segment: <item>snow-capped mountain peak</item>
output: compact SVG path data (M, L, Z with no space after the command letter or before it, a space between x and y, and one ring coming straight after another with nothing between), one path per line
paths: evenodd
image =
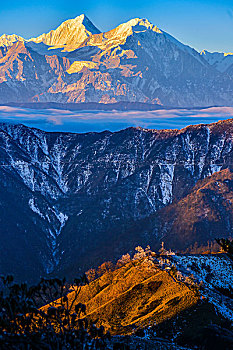
M104 33L105 38L109 38L113 37L119 40L121 43L125 41L127 37L131 36L132 35L144 32L153 32L157 33L162 34L162 31L156 26L152 24L149 20L145 19L138 18L134 18L122 24L121 24L112 30L108 31L109 32Z
M61 24L58 28L47 33L45 33L35 38L32 38L28 41L32 41L38 43L42 42L47 45L52 46L64 46L75 47L79 45L88 37L93 34L101 33L87 17L87 16L83 14L75 18L67 20Z
M9 34L2 34L4 35L0 36L0 47L3 46L3 47L12 46L14 42L19 41L24 41L24 39L22 37L15 34L7 35Z
M229 52L228 53L220 52L210 52L206 50L202 50L200 53L201 56L212 66L216 69L221 72L227 72L231 74L232 73L233 61L233 53Z
M104 33L104 40L99 47L103 48L107 46L109 49L109 42L105 41L107 39L111 41L114 45L118 44L120 45L125 44L128 37L135 36L136 42L140 45L143 40L145 45L152 48L152 47L156 46L156 41L159 47L163 43L166 47L170 42L174 48L174 44L178 49L186 53L191 54L196 59L203 65L205 65L205 61L196 50L188 46L183 44L175 38L169 34L162 30L145 18L134 18L121 24L114 29ZM95 39L94 41L95 45L96 43Z
M232 56L233 54L232 52L226 52L228 53L224 53L225 58L227 56Z
M140 32L148 30L151 30L158 33L162 33L162 32L158 27L154 25L147 19L143 18L144 19L138 18L134 18L120 25L116 28L119 32L127 30L127 29L132 31L135 32Z

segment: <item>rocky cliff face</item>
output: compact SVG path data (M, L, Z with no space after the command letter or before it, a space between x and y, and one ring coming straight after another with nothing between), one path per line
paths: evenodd
M45 86L48 88L56 79L57 75L62 74L70 65L69 61L65 58L59 57L56 55L49 56L45 55L43 56L27 47L23 41L19 41L14 43L7 51L2 53L0 73L0 102L27 100L30 100L32 96L39 95L43 92Z
M80 134L62 133L49 133L19 125L2 124L0 128L0 202L1 244L3 248L0 260L1 271L6 272L16 271L18 275L30 278L54 271L70 271L74 274L79 272L78 267L84 269L108 259L119 256L139 244L148 244L157 249L162 239L172 248L183 250L196 241L201 244L214 239L216 235L232 236L231 200L232 196L232 144L233 124L230 120L216 124L191 126L181 130L149 130L138 128L130 128L114 133L109 132ZM188 215L193 218L188 226L184 223ZM225 228L221 231L209 230L212 226Z
M7 53L3 58L0 50L0 103L19 102L60 102L64 103L81 102L113 103L121 101L134 102L144 102L169 106L191 106L232 105L232 99L233 83L231 71L221 70L206 57L212 54L200 55L197 51L181 43L173 37L152 24L146 19L135 18L107 32L101 33L90 21L86 16L82 15L62 23L57 29L38 37L28 40L15 36L0 36L0 46L8 48Z

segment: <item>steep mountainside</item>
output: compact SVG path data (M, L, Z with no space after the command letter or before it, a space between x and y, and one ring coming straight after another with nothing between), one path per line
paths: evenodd
M60 57L56 55L51 56L41 55L27 47L25 43L21 41L19 41L12 44L12 45L0 59L0 101L3 102L9 101L30 100L31 97L43 93L44 87L49 88L51 84L53 84L56 79L57 75L61 75L69 68L70 64L68 59Z
M138 128L130 128L114 133L109 132L80 134L64 133L49 133L19 125L0 124L0 200L1 244L4 248L0 257L0 270L7 273L14 271L18 277L34 277L57 270L73 275L92 266L127 252L137 245L150 244L154 249L158 248L162 239L170 247L182 250L194 243L204 244L218 236L232 236L232 215L231 211L232 189L232 147L233 121L230 120L214 124L193 126L180 130L149 130ZM190 224L186 225L188 216Z
M233 236L233 173L227 169L216 173L209 177L198 182L189 195L165 209L163 213L163 216L165 220L169 217L169 222L171 223L170 232L171 237L174 237L174 241L177 240L179 245L183 242L185 247L185 240L192 234L193 243L204 239L205 232L208 232L208 236L214 240L216 236L220 236L228 232L229 236ZM172 232L176 232L176 238L172 235Z
M149 341L158 349L155 344L165 338L175 346L183 345L197 349L231 349L233 342L233 332L228 333L232 335L227 340L227 330L224 329L232 318L233 305L231 296L232 272L232 265L226 256L222 255L208 256L156 256L153 252L153 256L141 257L135 258L114 270L109 270L88 285L82 287L75 302L75 291L68 294L68 305L74 304L71 309L74 313L76 303L86 304L86 312L85 317L95 323L98 327L102 326L113 335L129 335L133 340L136 335L138 341ZM203 337L204 330L214 324L220 332L220 336L214 334L210 337ZM59 300L42 308L45 312L50 306L57 307ZM144 349L154 349L149 345ZM171 344L167 344L169 349L173 348ZM177 265L177 269L173 267L175 262ZM211 347L211 343L219 346Z
M144 102L169 106L192 106L232 105L233 78L230 71L220 70L205 59L207 55L201 55L196 51L188 46L183 44L145 19L135 18L107 32L101 33L84 14L71 20L65 21L58 28L36 38L25 40L16 36L1 36L0 41L0 47L12 47L4 58L0 57L0 75L5 77L0 83L0 103L19 102L58 102L65 103L90 102L113 103L121 101L134 102ZM53 60L66 59L67 64L60 69L51 69L51 65L47 64L49 59ZM12 74L20 64L22 73L16 76ZM24 46L27 53L18 51L18 46ZM46 77L52 73L52 79ZM35 88L28 90L29 85ZM26 73L32 70L31 75Z
M192 245L200 246L200 242L207 247L209 241L213 243L216 237L227 236L233 237L233 196L233 172L228 168L215 173L202 180L198 181L196 185L189 191L188 195L180 199L176 198L174 202L158 211L154 214L138 223L141 231L151 235L152 233L163 236L163 239L169 243L169 247L176 249L183 247L183 252Z

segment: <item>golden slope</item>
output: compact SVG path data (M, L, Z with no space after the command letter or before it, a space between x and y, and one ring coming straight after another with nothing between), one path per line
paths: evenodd
M138 261L133 261L115 271L106 273L100 278L81 288L78 302L86 304L87 308L87 317L94 321L98 320L97 325L102 325L113 334L131 334L134 327L144 327L150 325L158 324L176 315L182 311L193 306L198 302L199 298L194 291L184 284L177 281L166 272L155 267L150 267L146 262ZM69 293L69 297L70 303L73 298L73 293Z
M61 47L67 46L71 50L79 45L86 39L91 35L99 33L99 31L90 21L84 14L83 14L73 19L68 20L62 23L59 27L54 30L52 30L48 33L44 33L36 38L32 38L28 41L32 41L38 43L42 42L48 46Z

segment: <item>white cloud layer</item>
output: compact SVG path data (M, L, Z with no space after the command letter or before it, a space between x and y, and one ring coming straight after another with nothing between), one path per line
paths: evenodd
M116 131L131 126L137 126L154 129L167 129L182 128L190 124L211 123L226 119L233 118L233 107L215 107L200 109L177 109L149 111L87 111L73 111L53 109L30 109L4 106L0 106L0 122L22 123L29 126L39 128L48 131L65 131L78 132L101 131L105 130Z

